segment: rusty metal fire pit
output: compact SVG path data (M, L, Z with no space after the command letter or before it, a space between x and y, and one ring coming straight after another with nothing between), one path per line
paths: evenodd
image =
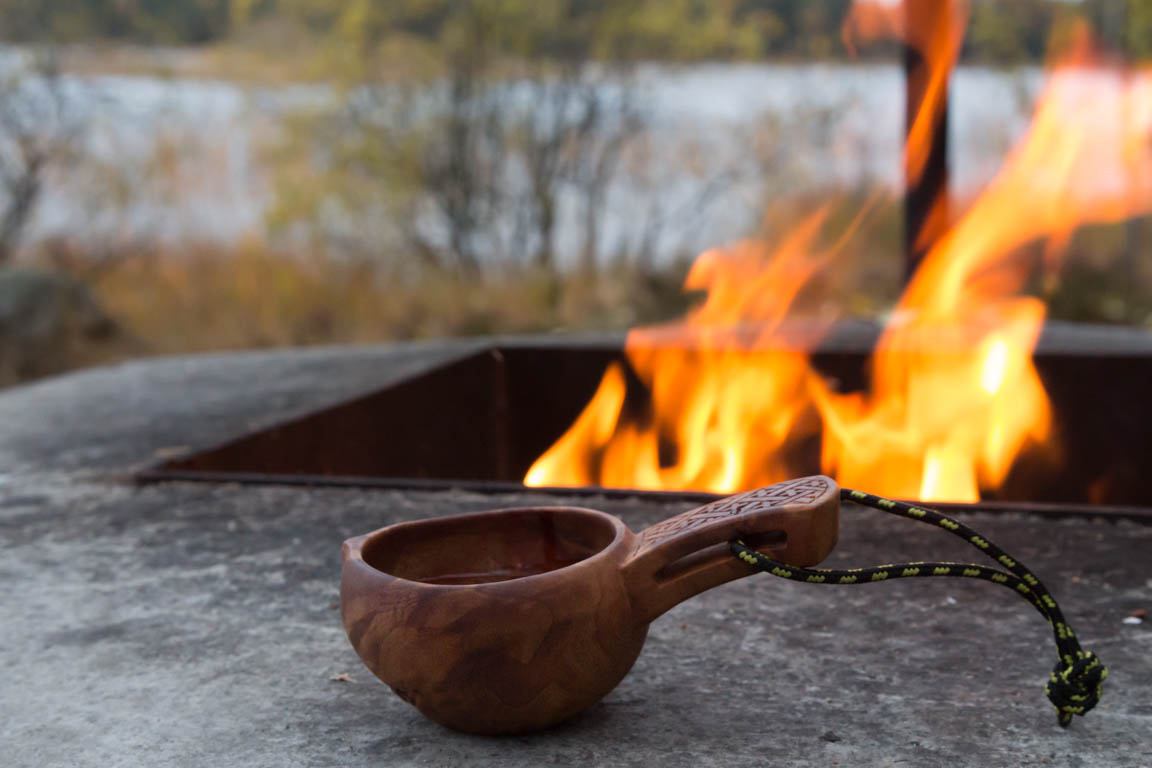
M571 345L512 342L491 348L382 389L147 469L139 476L142 481L181 480L424 488L454 487L499 492L522 489L521 479L531 463L561 435L587 402L609 361L622 359L620 347L608 344ZM1137 331L1049 324L1034 357L1053 406L1061 455L1022 455L1000 490L982 501L980 507L1025 510L1046 514L1091 514L1152 519L1152 489L1143 481L1152 470L1152 442L1147 439L1147 425L1152 423L1152 339ZM812 357L818 370L850 389L865 386L865 364L875 336L871 328L846 327L831 335ZM558 494L648 494L700 500L717 498L711 493L642 492L629 489L562 488ZM797 477L820 472L818 444L799 449L790 459ZM628 388L641 406L645 394L639 381L631 380Z

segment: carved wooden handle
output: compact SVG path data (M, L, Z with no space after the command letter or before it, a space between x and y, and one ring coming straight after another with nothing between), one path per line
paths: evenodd
M638 535L636 548L622 569L638 613L648 622L692 595L754 572L730 553L727 543L734 538L743 538L748 545L795 566L812 566L823 560L834 547L838 537L839 489L833 480L822 475L785 482L718 500L651 526Z

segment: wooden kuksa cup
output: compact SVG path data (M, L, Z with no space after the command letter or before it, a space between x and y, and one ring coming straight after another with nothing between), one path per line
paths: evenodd
M634 534L618 518L596 510L572 507L506 509L396 524L344 542L340 605L345 629L357 653L373 673L429 718L457 730L486 734L526 732L551 726L589 707L613 689L630 669L643 646L649 623L679 602L710 588L755 572L730 553L727 542L737 537L774 558L798 566L813 566L825 558L838 540L839 490L830 478L819 476L786 482L734 496L691 510Z

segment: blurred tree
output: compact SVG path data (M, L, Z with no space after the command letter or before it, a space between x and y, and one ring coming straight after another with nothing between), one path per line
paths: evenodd
M0 0L0 40L72 42L107 38L149 44L194 44L224 40L255 19L291 18L324 35L336 32L346 40L356 38L367 44L398 33L429 41L441 41L446 28L455 25L463 12L480 11L491 19L519 20L521 13L514 0L476 0L467 3L444 0L350 0L340 3L327 0L15 0ZM770 57L843 58L846 54L839 42L840 26L851 0L537 0L534 19L544 24L549 18L565 25L540 39L538 27L500 30L508 43L517 37L529 46L570 44L593 51L598 58L659 60L740 59ZM1137 57L1152 56L1152 0L973 0L972 28L965 54L968 61L999 64L1043 61L1049 28L1072 15L1085 16L1102 28L1120 15L1124 17L1119 41L1127 52ZM549 50L555 55L563 46Z
M1048 38L1054 23L1067 16L1078 13L1078 9L1058 0L1013 0L1009 3L998 0L974 0L964 54L967 60L995 64L1014 64L1043 61L1048 49Z
M1152 58L1152 0L1126 0L1123 4L1124 16L1123 25L1124 43L1126 52L1133 57L1145 59Z
M51 168L67 164L75 148L81 127L70 101L55 55L49 49L32 53L17 54L0 74L0 265L10 260L24 233L40 198L45 178Z
M852 4L852 0L808 0L802 3L791 0L744 0L737 9L737 16L760 31L761 54L780 56L807 56L821 58L838 58L845 54L840 41L840 31L844 18Z
M123 39L152 44L198 43L220 38L228 33L230 19L229 0L35 0L0 0L0 38L10 41L49 41L61 43L101 39Z
M282 0L280 6L326 36L326 66L344 83L335 103L314 111L299 124L309 168L292 167L282 179L274 222L322 233L318 241L377 255L388 249L418 253L426 266L476 275L491 266L530 265L552 275L557 267L559 226L562 218L578 221L580 266L593 275L606 245L600 227L625 146L642 129L633 62L654 57L677 59L756 52L755 31L735 19L735 2L564 0L496 0L466 4L444 0L402 0L385 5L364 1Z

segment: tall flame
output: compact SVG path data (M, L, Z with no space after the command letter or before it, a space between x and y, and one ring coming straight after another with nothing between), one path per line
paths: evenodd
M929 500L977 501L980 487L992 488L1003 482L1017 453L1028 442L1048 439L1052 413L1031 357L1047 311L1041 300L1021 294L1035 268L1021 247L1038 240L1049 240L1049 258L1058 256L1072 231L1084 224L1120 221L1152 210L1152 71L1118 72L1091 68L1078 50L1070 62L1056 68L1043 92L1032 124L998 175L957 224L932 248L909 286L875 351L870 393L833 396L817 377L814 389L825 423L823 463L826 471L835 471L845 484L864 484L880 493Z
M786 316L800 305L800 292L843 245L843 241L822 252L814 246L827 217L826 208L807 218L772 251L760 241L744 241L729 248L706 251L697 259L684 284L687 291L707 291L706 299L679 324L631 331L625 348L630 365L650 392L650 407L642 420L624 417L624 376L618 365L609 368L595 396L570 430L531 468L524 482L529 485L599 485L662 489L705 488L725 492L777 482L795 474L787 460L786 444L801 434L814 434L820 428L807 390L808 362L806 351L819 338L830 319L815 319L805 327L783 326Z
M843 41L850 51L855 52L857 43L873 40L892 39L901 40L918 54L923 66L922 96L910 121L905 151L906 176L911 180L919 179L927 163L932 144L932 137L944 114L949 77L959 58L969 15L969 0L906 0L902 3L880 0L858 0L851 7L841 30Z
M1072 231L1085 224L1115 222L1152 211L1152 68L1120 70L1096 67L1082 44L1054 69L1040 97L1033 122L988 187L932 247L899 302L874 351L868 391L841 394L813 368L808 353L832 320L825 314L798 324L791 315L812 316L812 307L802 301L816 276L834 261L844 242L820 251L815 243L827 216L822 212L804 221L774 249L753 241L704 253L695 264L684 287L708 292L702 304L677 325L631 331L626 344L627 361L651 394L647 409L628 409L625 375L619 364L609 369L596 395L570 430L532 466L524 481L530 485L600 485L730 492L770 483L813 468L801 465L805 450L819 435L821 467L843 483L886 495L927 500L974 501L1004 481L1018 455L1029 445L1053 441L1051 407L1031 357L1046 316L1045 304L1025 291L1038 266L1031 244L1046 244L1047 267L1055 267Z

